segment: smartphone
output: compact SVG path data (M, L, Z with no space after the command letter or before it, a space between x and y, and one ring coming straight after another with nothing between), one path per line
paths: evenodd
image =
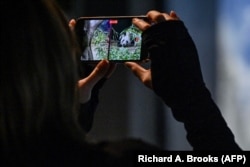
M99 61L105 59L116 62L135 61L142 61L146 59L146 54L143 54L142 47L142 41L141 37L142 31L132 24L132 19L135 18L146 19L146 16L103 16L99 17L81 17L76 20L75 30L76 34L81 50L81 62L94 62Z

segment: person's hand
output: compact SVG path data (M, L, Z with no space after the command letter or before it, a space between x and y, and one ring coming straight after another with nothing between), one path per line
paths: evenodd
M139 28L140 30L144 31L151 27L151 25L168 20L179 20L179 18L175 12L173 11L171 11L169 15L165 13L161 13L157 11L152 10L147 13L147 17L149 20L149 22L147 22L142 19L134 18L133 20L133 24ZM152 89L152 84L151 71L150 69L146 69L140 65L136 63L132 62L125 62L125 64L135 75L144 85L151 89Z
M130 62L126 64L141 81L147 86L153 89L156 94L162 98L169 107L174 108L178 107L181 108L186 108L188 104L196 99L199 99L199 95L202 91L206 91L202 75L197 51L195 45L184 24L178 17L175 12L170 12L170 15L156 11L151 11L147 14L149 22L139 19L134 19L133 24L143 31L142 38L142 45L143 47L149 55L150 63L150 69L144 69L138 65Z
M80 92L80 103L86 103L91 98L91 94L92 90L97 83L102 79L108 79L114 71L115 67L115 64L113 64L106 60L101 60L103 61L100 61L89 75L83 79L82 79L78 81L78 85Z
M102 79L106 80L107 79L111 76L114 71L116 66L114 63L110 63L110 62L106 60L101 60L96 66L90 65L85 64L87 65L84 68L84 78L78 81L78 86L80 94L79 97L80 103L85 103L90 100L91 96L92 90L97 84L97 83L101 82ZM71 19L69 22L69 26L72 31L74 31L74 26L75 28L76 23L75 19ZM100 89L99 87L96 89Z

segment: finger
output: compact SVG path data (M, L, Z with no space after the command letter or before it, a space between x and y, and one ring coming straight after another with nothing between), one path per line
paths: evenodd
M170 16L176 20L180 20L180 19L177 15L175 11L171 11L170 14Z
M148 70L142 67L136 63L132 62L126 62L125 64L133 73L143 84L150 88L152 88L151 74L150 70Z
M166 13L161 13L157 11L153 10L151 11L149 11L147 15L150 18L148 19L152 21L151 22L155 23L159 23L167 20L179 20L179 19L175 12L173 11L171 11L169 15Z
M166 21L166 19L170 19L161 13L157 11L153 10L152 10L148 12L147 15L147 16L152 23L158 23Z
M109 62L106 60L102 60L102 62L101 60L90 74L89 76L79 81L78 84L80 88L83 86L92 88L96 83L106 75L109 68Z
M176 19L172 17L166 13L162 13L163 17L164 15L165 20L174 20Z
M136 63L132 62L126 62L125 65L139 78L141 78L142 74L145 73L146 69L145 69Z
M150 25L150 24L141 19L135 18L133 20L133 24L141 30L144 31L151 26Z
M69 22L69 26L71 30L73 30L76 24L76 20L75 19L71 19Z

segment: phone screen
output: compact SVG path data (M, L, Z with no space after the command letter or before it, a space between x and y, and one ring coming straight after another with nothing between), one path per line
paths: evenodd
M142 31L132 24L132 16L128 17L113 17L105 18L101 17L89 18L81 18L77 20L76 29L77 36L79 40L80 45L82 49L81 52L81 61L99 61L105 59L112 61L139 61L143 59L141 52L141 37Z

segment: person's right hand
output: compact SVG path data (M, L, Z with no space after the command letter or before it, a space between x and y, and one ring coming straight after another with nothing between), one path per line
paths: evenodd
M133 20L133 24L139 28L140 30L144 31L151 27L153 25L157 23L158 23L169 20L179 20L179 18L175 12L173 11L171 11L169 15L165 13L160 13L157 11L152 10L147 13L147 17L149 18L149 22L147 22L142 19L134 18ZM152 84L151 71L150 69L146 69L140 65L134 62L126 62L125 64L144 85L151 89L152 89Z
M148 51L151 62L151 67L149 70L140 68L137 64L131 63L126 63L127 65L146 86L151 87L166 103L170 108L185 106L198 96L199 92L204 90L205 85L203 81L199 60L196 48L189 34L182 21L180 21L176 14L172 11L169 15L155 11L151 11L147 14L149 22L137 19L134 19L134 24L142 30L143 30L142 41L143 48Z

